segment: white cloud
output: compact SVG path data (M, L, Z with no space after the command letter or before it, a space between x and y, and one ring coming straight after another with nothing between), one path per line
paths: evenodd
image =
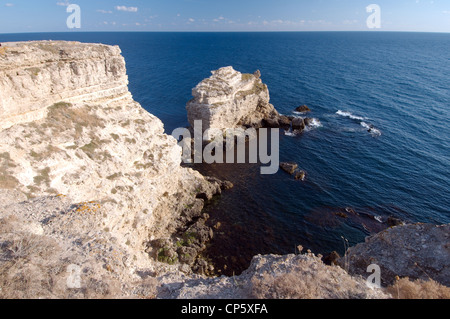
M131 7L121 6L117 6L114 8L118 11L133 12L137 12L138 10L138 8L136 7Z
M57 2L56 5L61 6L69 6L70 4L70 2L66 0L67 1L61 2Z
M109 10L104 10L100 9L96 11L104 14L112 14L113 12Z
M8 7L12 7L15 5L11 3L6 3L5 6Z

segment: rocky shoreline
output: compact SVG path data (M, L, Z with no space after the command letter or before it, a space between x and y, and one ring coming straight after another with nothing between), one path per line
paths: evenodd
M366 265L363 261L372 259L381 265L388 276L383 283L392 285L392 276L408 276L414 279L422 279L425 272L434 280L447 285L449 253L448 226L412 225L394 227L349 251L350 265L328 266L311 253L287 256L256 256L249 270L237 278L204 276L214 274L214 269L200 255L215 231L204 222L209 218L202 210L207 203L233 186L228 182L208 177L182 165L182 150L175 138L165 134L162 122L134 101L129 91L125 63L117 46L58 41L32 42L4 43L0 61L0 285L0 298L271 298L303 297L330 298L390 298L384 290L373 290L365 285ZM261 80L261 73L243 74L228 66L213 72L212 77L201 82L193 91L194 98L187 105L189 123L201 120L204 128L273 127L302 132L308 125L309 119L281 116L270 103L268 88ZM411 237L421 239L422 249L411 249L402 256L404 263L392 262L391 246L383 246L383 241L393 242L399 238L406 244ZM289 281L291 272L317 285L310 294L296 295L294 291L279 290ZM305 178L305 172L283 165L288 172L301 180ZM406 271L412 260L416 260L417 268L427 269L421 273ZM308 112L307 108L301 107L298 112Z

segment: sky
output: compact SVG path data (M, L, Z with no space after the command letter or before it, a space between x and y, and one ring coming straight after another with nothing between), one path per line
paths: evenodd
M0 0L0 33L45 32L127 31L408 31L431 32L450 32L450 0L268 0L116 0ZM73 16L77 11L66 12L71 3L79 6L79 16ZM378 5L376 10L368 12L366 8L372 4ZM80 22L80 24L67 24L68 17L73 22ZM377 24L367 24L368 19ZM372 16L379 11L379 16Z

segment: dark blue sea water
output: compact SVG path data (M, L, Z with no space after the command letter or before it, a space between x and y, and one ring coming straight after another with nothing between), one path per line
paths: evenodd
M185 105L191 98L191 89L214 70L229 65L242 72L252 73L259 68L271 94L271 101L282 114L290 115L297 106L307 104L312 110L311 116L320 120L321 125L299 136L281 136L281 161L296 161L307 173L307 180L302 184L281 171L273 176L260 176L258 166L245 165L199 166L200 170L232 181L236 186L208 207L211 227L220 223L214 239L205 254L221 268L228 265L228 272L243 270L253 255L260 253L294 253L297 244L322 254L336 250L342 253L344 248L343 236L353 244L363 241L366 236L383 228L380 222L391 216L410 222L450 223L450 34L417 33L339 32L308 32L304 33L71 33L0 35L0 41L47 39L75 40L120 45L126 59L131 91L135 99L164 122L168 133L178 127L188 126ZM349 218L338 217L335 212L345 212ZM375 129L368 133L371 124Z

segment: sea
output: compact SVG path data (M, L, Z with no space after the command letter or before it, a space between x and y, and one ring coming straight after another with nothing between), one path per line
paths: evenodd
M305 181L297 181L281 170L276 175L261 175L259 164L217 164L192 166L203 173L232 181L235 187L214 199L206 208L214 235L203 255L215 265L219 273L228 275L239 274L248 267L253 256L260 254L296 254L302 249L325 255L335 250L342 255L347 247L363 242L365 238L388 227L388 220L394 218L409 223L424 223L443 224L450 223L450 33L355 32L191 33L73 33L0 34L0 42L34 40L65 40L119 45L126 60L131 92L136 100L147 110L162 120L169 135L176 128L188 126L186 104L192 98L191 90L213 70L229 65L243 73L261 72L263 82L268 85L272 103L281 114L315 118L314 124L300 135L280 131L280 161L295 162L307 173ZM306 104L311 110L309 114L296 113L295 108Z

